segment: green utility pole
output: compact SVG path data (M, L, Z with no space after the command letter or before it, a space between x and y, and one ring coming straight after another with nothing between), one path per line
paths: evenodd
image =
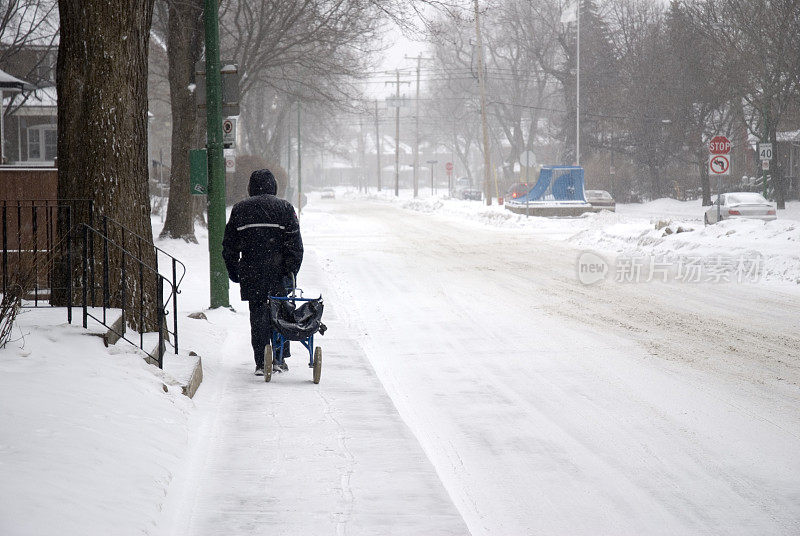
M762 111L764 127L764 131L762 139L762 143L767 143L769 139L769 125L767 115L767 106L765 105ZM767 170L764 168L762 161L762 181L763 197L766 198L767 196Z
M223 154L222 129L222 118L221 75L218 16L218 0L205 0L204 14L205 18L206 73L207 142L209 179L207 200L208 212L208 233L210 260L210 308L229 307L228 284L227 272L222 255L222 240L226 221L225 200L225 164Z
M297 175L298 189L297 208L298 218L301 213L302 201L302 184L301 161L301 106L298 100L297 115Z

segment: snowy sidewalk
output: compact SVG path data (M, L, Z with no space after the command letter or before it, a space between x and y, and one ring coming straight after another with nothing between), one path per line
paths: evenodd
M203 355L206 378L194 401L198 404L191 454L183 475L170 491L167 533L186 535L224 534L228 536L262 533L294 535L335 534L465 535L469 532L421 447L397 412L351 332L341 323L336 309L345 305L326 302L324 321L330 330L316 342L323 347L322 383L314 386L303 347L294 344L289 373L276 375L268 385L253 374L246 304L236 303L237 313L211 311L208 318L219 335L225 331L222 356ZM312 292L325 291L322 271L312 252L308 252L301 274L302 286ZM232 298L239 289L232 287Z

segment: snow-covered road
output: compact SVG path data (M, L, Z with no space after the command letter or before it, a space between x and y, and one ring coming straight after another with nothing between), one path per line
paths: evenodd
M472 534L797 534L800 530L800 342L797 331L800 295L791 285L615 283L584 287L576 279L575 266L579 251L526 230L490 228L453 218L409 212L387 203L339 200L308 207L302 221L305 242L325 271L325 293L361 344L385 388L429 457Z
M207 311L208 321L183 319L183 339L203 355L206 377L189 424L190 449L169 490L159 533L172 535L253 534L264 529L277 534L525 535L530 534L798 534L800 529L800 340L797 332L800 301L798 286L781 282L746 284L615 283L580 285L575 268L580 251L565 240L572 222L546 221L547 229L497 227L452 214L429 214L384 201L359 199L323 202L314 198L300 220L308 253L300 277L301 287L325 295L328 333L319 340L325 351L322 383L315 387L297 349L289 372L266 385L252 374L246 304L237 301L238 287L230 288L235 311ZM182 310L204 309L207 297L207 254L202 246L177 245L190 266Z

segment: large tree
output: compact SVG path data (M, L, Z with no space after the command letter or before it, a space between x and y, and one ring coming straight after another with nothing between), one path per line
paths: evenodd
M148 45L154 0L59 0L60 42L57 67L58 117L58 194L60 199L87 199L93 202L95 224L101 215L112 218L143 238L152 237L148 188L147 143L147 75ZM148 318L155 318L155 277L145 277L143 287L139 282L138 271L129 269L123 281L120 268L121 253L112 246L109 261L111 306L121 306L123 284L129 307L144 302ZM150 267L156 266L155 251L151 245L144 244L133 252ZM88 205L77 204L74 213L74 223L89 222ZM136 319L132 319L134 327L139 327Z
M166 0L159 3L160 23L166 21L161 33L165 35L168 60L168 74L172 120L170 186L168 209L161 237L181 238L196 243L193 225L193 206L189 183L189 151L194 143L198 120L197 105L192 86L195 81L194 68L202 53L203 25L203 0Z

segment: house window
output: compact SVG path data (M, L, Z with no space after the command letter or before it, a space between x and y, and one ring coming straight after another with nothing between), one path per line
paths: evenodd
M28 130L28 160L42 160L41 151L41 130L32 128Z
M43 143L44 147L44 159L50 161L56 159L57 155L57 133L55 128L43 129L44 137Z
M36 125L38 126L29 127L27 131L28 153L28 160L33 161L54 161L57 156L57 133L56 128L52 125Z

